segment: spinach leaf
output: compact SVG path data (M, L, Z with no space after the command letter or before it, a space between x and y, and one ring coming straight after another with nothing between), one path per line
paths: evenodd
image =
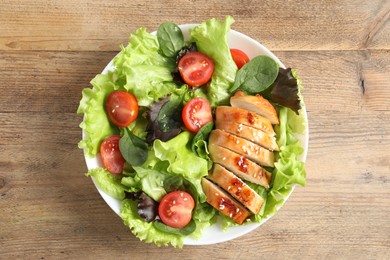
M119 142L119 148L122 155L126 161L127 162L133 166L137 166L141 165L146 161L148 154L148 146L146 142L137 136L133 134L130 130L126 128L122 137Z
M236 76L235 81L229 92L233 92L238 89L243 90L251 94L258 93L266 89L273 84L276 79L278 75L278 71L279 66L273 59L265 55L261 55L254 58L249 62L242 67L238 72Z
M175 124L170 120L174 120L170 118L164 118L164 113L160 113L162 108L169 100L169 95L163 98L152 104L150 108L146 111L148 122L146 129L147 134L146 135L146 139L149 144L153 144L154 140L158 139L165 142L169 140L178 135L181 131L180 125L176 128L171 127ZM165 108L169 111L170 105ZM165 132L160 129L165 128ZM159 122L159 117L162 122Z
M192 233L196 230L196 224L194 220L191 220L185 227L181 228L173 228L166 225L160 221L155 221L153 222L153 226L157 229L164 232L175 234L183 236L186 236Z
M157 31L157 39L159 43L160 49L163 55L167 57L176 57L177 53L181 50L185 43L184 40L183 34L179 26L171 22L165 22L160 25Z
M163 132L167 132L173 130L179 129L181 125L182 119L181 121L182 100L179 98L175 98L171 97L169 101L168 101L162 105L157 117L158 125L161 131Z

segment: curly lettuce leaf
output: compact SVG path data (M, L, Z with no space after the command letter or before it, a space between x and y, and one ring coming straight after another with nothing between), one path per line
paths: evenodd
M121 200L125 198L125 192L126 188L121 184L121 179L109 173L106 169L102 168L94 168L96 169L89 170L86 176L92 176L98 187L103 191L109 195L119 200Z
M163 187L163 183L166 177L168 177L164 173L157 170L150 169L141 167L133 167L136 173L135 177L124 177L122 180L122 184L126 185L127 184L131 184L136 186L154 200L159 202L165 194L166 196L166 192Z
M145 28L141 28L137 30L130 36L128 45L125 47L122 46L122 51L114 60L114 64L116 68L115 72L114 72L118 82L122 83L124 88L137 97L138 103L141 106L149 106L151 103L175 90L176 86L173 82L173 79L171 73L175 68L175 63L170 60L159 53L159 44L156 36L147 32Z
M95 156L99 151L101 141L111 135L118 133L118 129L110 124L109 120L105 112L105 99L110 93L118 88L113 82L111 74L106 75L98 74L91 82L93 88L84 88L82 92L82 97L77 112L79 114L84 114L84 119L80 126L84 131L85 136L83 140L80 141L78 145L80 149L84 149L86 156L91 158Z
M165 232L159 230L154 227L152 222L148 223L138 215L137 210L137 202L133 200L126 199L122 201L121 209L120 213L125 225L129 227L135 236L141 240L147 243L153 243L159 246L163 245L167 246L170 244L175 247L181 248L183 245L183 241L182 236Z
M280 150L276 158L275 167L273 174L272 187L268 193L265 209L262 218L266 217L275 213L279 207L283 204L285 199L289 195L294 184L298 184L304 186L306 183L306 173L303 162L298 159L298 156L304 151L299 141L294 134L296 132L292 125L301 125L305 124L304 116L296 117L290 117L294 113L288 108L282 107L279 112L280 125L276 127L277 140Z
M237 73L237 67L231 56L227 38L228 33L230 30L230 26L234 23L234 19L230 16L227 16L224 22L221 22L216 19L211 19L190 30L190 34L192 38L196 43L198 50L211 58L214 63L214 71L210 82L207 88L207 93L210 104L214 107L218 105L228 104L229 102L230 95L228 90L232 87Z
M196 229L190 236L195 239L197 239L201 238L203 232L206 228L210 226L216 222L216 211L212 206L205 202L206 203L198 203L194 211L193 216L193 220L195 221L196 225Z
M206 198L201 185L201 177L208 175L208 165L207 160L198 157L194 154L189 146L190 141L193 135L187 131L185 131L180 134L174 138L166 142L163 142L159 140L156 140L153 145L154 154L159 160L168 162L167 172L174 174L181 174L195 186L198 192L200 202L204 202Z

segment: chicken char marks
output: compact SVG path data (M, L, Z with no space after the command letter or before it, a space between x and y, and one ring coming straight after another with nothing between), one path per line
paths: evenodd
M274 130L272 124L278 124L279 122L276 112L271 103L260 96L246 96L240 92L231 98L232 107L226 106L220 106L216 108L216 119L215 121L216 129L210 133L208 147L210 157L214 164L207 178L201 181L207 197L207 201L223 214L229 216L238 223L242 223L251 213L258 214L265 200L244 182L251 182L262 186L268 189L271 181L271 173L263 167L274 167L274 151L279 151ZM237 216L223 206L217 203L222 197L224 201L228 201L233 208L242 214ZM254 105L250 103L256 101Z

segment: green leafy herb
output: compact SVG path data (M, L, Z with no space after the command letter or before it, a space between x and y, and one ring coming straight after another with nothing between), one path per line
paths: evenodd
M205 141L207 142L208 137L213 128L214 125L213 122L208 122L210 123L205 124L197 133L194 137L192 141L192 145L191 146L194 153L199 156L201 154L197 151L200 147L198 146L199 142Z
M299 93L298 84L298 80L294 77L293 72L290 68L284 69L280 67L278 76L272 89L270 92L270 99L275 102L283 106L290 108L297 114L299 109L301 109Z
M161 112L164 105L169 101L169 97L167 96L152 104L150 108L147 111L148 124L146 128L147 136L146 134L146 139L149 144L151 144L157 139L164 141L167 141L178 135L181 132L180 125L173 122L177 120L175 120L166 114L173 114L176 112L169 110L174 104L169 105L164 109L165 111ZM161 130L164 129L165 131Z
M146 222L150 222L154 220L157 217L158 213L158 203L155 201L153 199L143 192L139 195L138 200L138 213Z
M209 153L207 148L208 144L208 137L214 126L213 122L209 122L200 129L194 137L192 141L191 147L194 154L195 154L199 157L207 160L208 162L208 169L211 169L213 163L209 156Z
M170 98L169 100L162 105L160 111L159 110L157 121L158 121L158 125L161 131L166 132L179 129L181 125L181 110L182 103L180 98Z
M183 35L181 30L178 25L175 24L171 22L165 22L160 25L157 31L157 37L160 47L160 49L163 55L167 57L176 57L177 53L183 48L184 44L185 44Z
M119 142L119 148L122 155L127 162L133 166L137 166L141 165L146 161L148 154L148 146L146 142L137 136L132 133L131 131L126 128L122 137Z
M166 225L160 221L154 221L153 224L155 228L161 231L169 233L174 234L185 236L186 236L192 233L196 230L196 225L195 221L191 220L185 227L181 228L173 228Z
M265 55L261 55L254 58L249 62L242 67L238 72L233 85L229 92L233 92L238 89L243 90L252 94L261 92L266 89L274 83L278 75L279 69L278 71L279 66L273 59Z

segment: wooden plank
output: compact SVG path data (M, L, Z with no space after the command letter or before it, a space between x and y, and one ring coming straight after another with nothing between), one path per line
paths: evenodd
M303 91L307 108L310 117L310 111L318 110L325 111L344 111L368 113L378 111L387 111L390 106L390 55L388 51L371 50L367 51L349 51L345 52L331 51L279 51L274 53L288 66L297 69L305 87ZM90 87L89 81L106 66L106 65L117 52L53 52L31 51L1 51L0 56L0 67L4 68L0 76L0 92L0 112L21 112L25 111L50 112L75 112L81 97L81 90L85 87ZM15 90L18 95L15 99Z
M249 1L233 0L223 5L217 0L179 1L172 0L158 1L128 1L120 0L113 2L98 0L93 2L72 0L68 1L55 0L48 3L44 0L32 1L6 1L1 2L0 15L0 50L23 50L118 51L120 43L126 43L128 35L138 27L145 27L150 31L155 31L160 23L166 21L172 21L179 24L188 23L198 23L213 17L222 19L227 15L231 15L237 20L232 29L240 31L261 42L272 50L325 50L390 49L390 26L387 22L390 14L390 2L382 0L366 1L345 1L341 4L337 1L328 1L324 3L317 1Z

